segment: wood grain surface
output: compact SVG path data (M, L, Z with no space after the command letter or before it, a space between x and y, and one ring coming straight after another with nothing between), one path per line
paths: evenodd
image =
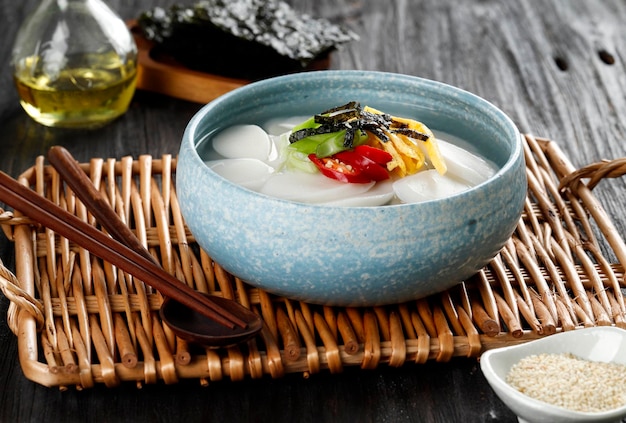
M576 167L626 155L626 1L554 0L550 1L442 0L289 0L295 9L348 26L360 35L360 40L346 45L333 54L330 68L376 70L403 73L445 82L467 90L494 103L512 118L520 130L556 140ZM163 422L173 421L424 422L465 422L516 421L514 416L490 390L475 359L454 359L450 362L371 370L347 369L340 375L320 374L306 379L296 374L277 380L214 383L205 388L188 381L175 386L148 385L139 390L132 384L113 389L98 387L84 391L47 389L23 378L17 355L16 338L6 324L7 299L0 294L0 422L68 421ZM40 2L35 0L0 0L0 164L0 169L16 176L54 145L64 145L80 161L101 157L176 154L185 125L202 105L146 92L137 92L127 115L97 131L49 129L35 123L22 111L12 82L10 55L18 26ZM622 178L604 182L594 190L622 234L626 227L625 201L626 185ZM135 19L141 11L158 5L167 6L174 2L159 0L107 1L126 20ZM0 236L0 258L10 268L13 264L13 244Z

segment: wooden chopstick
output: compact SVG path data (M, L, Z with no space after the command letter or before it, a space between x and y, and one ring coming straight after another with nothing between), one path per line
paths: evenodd
M128 247L141 254L149 260L160 266L158 262L143 245L133 232L128 225L125 224L98 190L68 150L60 146L54 146L49 149L48 156L48 160L66 183L83 203L91 214L95 217L99 224L104 227L111 236Z
M0 171L0 200L11 207L91 252L102 259L108 261L153 287L165 295L223 325L232 329L235 325L246 328L246 322L212 301L206 296L194 290L174 277L145 257L110 237L93 226L83 221L17 181L4 172Z

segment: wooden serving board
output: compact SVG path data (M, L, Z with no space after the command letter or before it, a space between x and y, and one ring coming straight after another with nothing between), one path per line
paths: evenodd
M169 58L153 55L154 43L145 38L135 21L130 21L129 26L137 44L138 52L138 62L137 89L158 93L177 98L199 103L206 103L232 90L251 82L246 80L224 77L203 72L192 70Z
M155 53L155 44L144 37L135 20L127 22L138 48L138 72L136 89L154 92L181 99L204 104L232 90L233 90L253 81L227 77L190 69L170 57ZM330 54L312 62L305 70L321 70L328 69L330 62Z

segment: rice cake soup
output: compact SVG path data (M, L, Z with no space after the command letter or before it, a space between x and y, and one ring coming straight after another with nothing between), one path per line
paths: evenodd
M207 166L226 179L256 192L291 201L339 206L365 207L435 200L457 194L484 182L496 173L497 166L471 150L471 147L458 138L440 132L434 133L423 123L405 118L391 116L380 111L352 102L310 117L276 118L261 125L238 124L224 129L205 139L204 156Z

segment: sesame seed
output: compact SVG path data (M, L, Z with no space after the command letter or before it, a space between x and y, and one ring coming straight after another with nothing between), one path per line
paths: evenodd
M528 356L522 359L511 368L505 381L519 391L528 396L541 401L575 411L588 412L601 412L620 407L626 405L626 365L591 361L580 358L570 353L553 354L543 353Z

